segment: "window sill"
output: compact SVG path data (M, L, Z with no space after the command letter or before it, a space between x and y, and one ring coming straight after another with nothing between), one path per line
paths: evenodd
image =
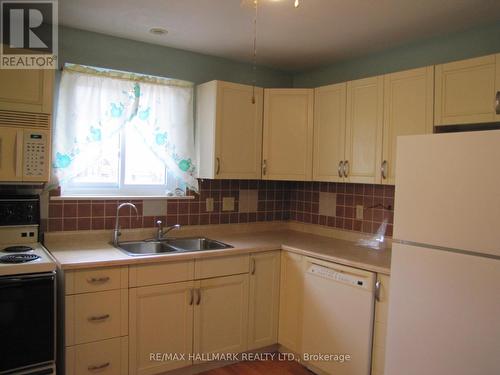
M76 195L68 195L64 196L51 196L50 199L52 201L77 200L191 200L195 198L194 196L163 196L165 195L157 196L153 195L147 196L139 196L135 195L123 196L110 196Z

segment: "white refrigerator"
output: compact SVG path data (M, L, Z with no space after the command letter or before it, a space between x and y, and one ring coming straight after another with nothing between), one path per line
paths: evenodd
M397 151L394 240L392 254L385 375L500 375L500 130L476 132L439 134L402 137L398 139Z

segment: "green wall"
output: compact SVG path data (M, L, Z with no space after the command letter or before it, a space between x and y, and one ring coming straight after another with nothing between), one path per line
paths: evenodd
M354 59L338 62L328 66L294 74L294 87L313 87L398 71L457 60L500 52L500 21L498 23L466 31L416 42L407 45L362 57Z
M66 62L114 69L186 80L193 82L197 84L216 79L246 84L251 84L254 77L251 64L242 63L222 58L125 39L67 27L61 27L59 35L60 61L61 65ZM265 87L291 87L293 75L291 73L265 67L259 66L257 70L257 85Z

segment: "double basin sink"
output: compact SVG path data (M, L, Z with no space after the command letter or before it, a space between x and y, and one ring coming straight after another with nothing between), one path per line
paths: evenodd
M119 249L130 255L149 255L171 253L194 252L232 248L232 246L221 242L203 237L195 237L191 238L176 238L160 240L152 240L134 241L120 242L117 246Z

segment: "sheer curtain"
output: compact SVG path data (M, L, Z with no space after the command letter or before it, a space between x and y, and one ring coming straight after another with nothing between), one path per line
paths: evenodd
M194 159L193 87L190 83L116 72L110 74L106 71L74 66L63 71L60 84L54 133L53 166L55 181L63 187L73 185L91 168L105 160L109 163L114 157L119 164L120 153L122 149L120 134L125 134L135 142L142 142L154 155L155 161L163 164L166 168L170 179L175 179L175 185L182 189L187 188L198 192ZM125 174L111 168L103 182L121 180L116 174ZM131 159L141 160L139 155L130 155Z

